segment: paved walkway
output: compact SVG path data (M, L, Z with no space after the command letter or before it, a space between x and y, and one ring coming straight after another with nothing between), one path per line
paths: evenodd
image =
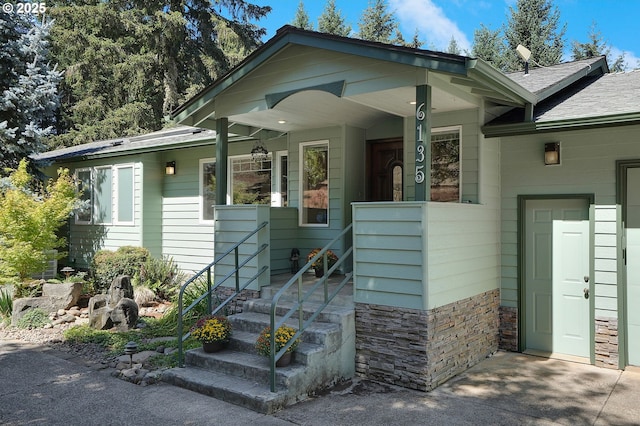
M301 403L273 415L267 416L188 391L163 384L141 387L112 377L107 370L101 370L67 354L23 342L0 340L0 425L292 425L434 425L521 424L544 425L556 424L577 425L640 425L640 372L601 369L590 366L511 353L499 353L428 394L357 379L351 385Z

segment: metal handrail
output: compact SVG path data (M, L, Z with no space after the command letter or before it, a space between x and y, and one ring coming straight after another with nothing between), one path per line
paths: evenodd
M236 243L228 250L216 258L208 265L184 283L180 289L178 299L178 363L179 367L184 367L184 352L183 343L191 335L190 331L183 335L184 327L183 317L204 299L207 298L207 310L211 315L215 315L223 309L236 297L263 273L270 268L266 265L261 268L241 286L240 281L239 270L268 247L268 244L262 244L255 252L251 254L241 263L239 263L239 257L238 248L250 238L269 224L265 221L241 240ZM184 293L187 287L206 273L207 279L207 291L190 304L187 308L183 310L183 299ZM234 253L234 262L235 268L218 282L212 285L211 275L211 271L214 266L231 253ZM235 291L224 300L213 310L212 297L213 291L233 276L235 276Z
M337 270L340 265L344 264L353 252L353 248L351 245L332 267L328 269L327 253L330 248L334 244L353 228L350 223L341 233L325 246L296 273L273 297L270 309L270 354L269 358L270 368L270 392L276 392L276 363L287 351L324 309L351 279L353 275L353 271L348 272L333 292L329 295L328 282L329 275ZM290 340L276 354L275 350L276 346L275 341L276 330L286 322L297 310L298 314L298 330ZM298 283L298 301L276 322L277 305L281 297L294 283ZM312 264L321 258L323 259L324 275L303 295L302 277L304 273L310 269ZM303 311L304 304L322 284L325 300L311 315L305 322Z

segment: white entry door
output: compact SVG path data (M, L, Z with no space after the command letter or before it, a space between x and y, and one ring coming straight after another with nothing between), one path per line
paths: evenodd
M640 168L628 168L627 173L626 216L625 232L626 238L626 296L627 328L627 342L628 364L640 366Z
M573 221L553 220L553 280L552 284L553 342L553 352L563 354L585 357L589 357L590 337L589 270L589 221Z
M525 350L574 355L582 357L589 357L589 301L583 298L584 303L577 304L577 299L570 297L566 290L567 286L559 277L572 277L568 281L579 278L583 285L579 288L580 296L584 298L584 276L589 275L588 244L588 224L585 230L583 224L588 223L589 205L587 199L551 199L547 200L527 200L525 207L524 247L525 251L524 287L525 327ZM568 302L567 311L580 308L578 315L587 320L580 320L580 331L576 330L576 318L566 314L562 307ZM573 335L581 335L587 343L576 350L570 349ZM570 228L574 225L580 229L581 238L573 238L571 232L567 233L561 224L567 224L567 231L577 231ZM576 245L585 245L577 251ZM555 230L554 223L558 224Z

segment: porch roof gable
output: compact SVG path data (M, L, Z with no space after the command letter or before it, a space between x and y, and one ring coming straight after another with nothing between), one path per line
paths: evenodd
M304 30L287 25L281 28L274 37L250 55L240 64L172 113L172 118L181 124L214 128L214 119L216 108L215 101L218 95L241 80L287 46L294 45L325 50L370 59L385 61L426 70L452 77L452 83L465 85L474 89L488 100L522 107L536 102L535 95L482 60L463 56L387 44Z

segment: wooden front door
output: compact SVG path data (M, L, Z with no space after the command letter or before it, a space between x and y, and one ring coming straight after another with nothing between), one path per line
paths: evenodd
M403 201L403 143L402 139L390 139L392 140L370 141L367 146L368 193L367 197L368 201Z

